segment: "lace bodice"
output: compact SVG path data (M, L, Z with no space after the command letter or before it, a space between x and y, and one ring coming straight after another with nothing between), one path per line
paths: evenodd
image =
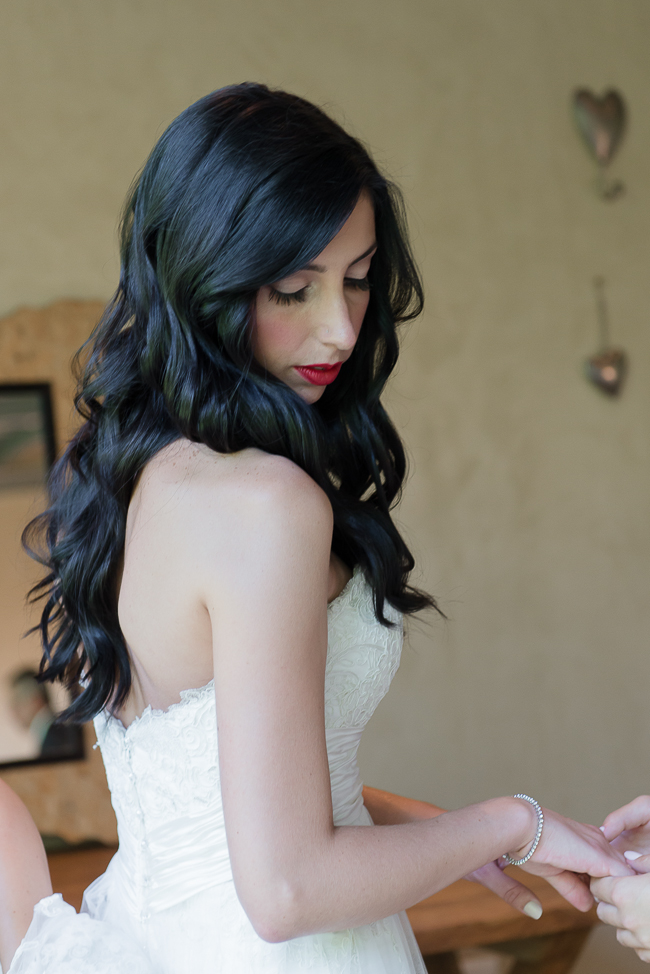
M379 624L374 613L371 590L361 571L357 569L344 590L328 607L328 645L325 682L325 729L344 728L363 728L388 690L399 665L402 645L402 626L401 615L386 603L385 616L396 625L391 629Z
M214 688L212 682L204 687L181 692L181 701L162 712L149 707L125 729L120 721L104 713L94 721L117 817L120 842L120 859L129 875L135 907L143 917L180 901L195 891L231 879L221 800ZM362 730L389 687L399 664L402 640L401 616L388 605L385 612L395 628L379 625L374 614L371 589L358 567L343 591L328 607L328 644L325 679L325 723L335 822L340 825L362 820L361 783L355 759Z

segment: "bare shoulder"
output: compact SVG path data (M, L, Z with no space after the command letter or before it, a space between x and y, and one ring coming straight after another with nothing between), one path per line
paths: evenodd
M268 619L271 604L295 613L294 601L326 604L333 521L332 507L324 491L299 467L288 459L251 449L230 456L202 454L191 479L192 485L187 494L187 533L202 586L203 598L213 618L224 619L251 611L251 600L265 606Z
M198 529L206 539L214 541L216 536L237 534L243 537L255 531L266 534L284 530L290 524L293 530L331 534L332 510L326 494L304 470L287 458L268 454L257 449L248 449L235 454L218 454L202 444L179 440L160 451L147 466L138 489L150 511L155 509L170 516L180 526Z
M259 508L262 513L276 512L280 517L285 510L297 515L301 511L309 515L320 513L331 515L331 505L325 493L303 469L285 457L267 454L258 450L247 450L233 457L230 473L231 480L223 485L227 488L234 487L237 497L250 508Z

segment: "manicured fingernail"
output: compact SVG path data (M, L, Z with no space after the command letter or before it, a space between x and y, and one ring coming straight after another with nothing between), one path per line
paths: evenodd
M530 917L536 920L542 916L543 911L541 906L538 902L534 901L530 901L523 907L523 912Z
M623 852L625 859L634 861L642 856L642 854L632 850L627 850Z

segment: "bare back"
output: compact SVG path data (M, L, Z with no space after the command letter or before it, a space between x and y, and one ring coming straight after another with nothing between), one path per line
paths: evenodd
M132 692L118 715L126 727L149 705L163 711L180 699L180 690L206 685L213 677L212 625L203 595L205 581L192 554L206 538L197 536L205 522L223 522L224 528L233 517L241 517L241 496L248 486L263 477L268 454L253 449L230 455L219 454L200 444L181 439L160 451L146 466L136 484L127 517L123 566L118 603L119 621L130 653L133 677ZM332 554L327 588L329 602L339 594L351 576L349 568Z

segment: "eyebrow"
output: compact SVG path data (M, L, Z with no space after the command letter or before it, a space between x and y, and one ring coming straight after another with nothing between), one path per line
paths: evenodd
M364 259L377 248L377 244L375 241L365 252L353 261L347 267L351 267L358 263ZM312 263L310 263L301 268L303 270L310 270L319 273L324 273L328 270L324 265Z

